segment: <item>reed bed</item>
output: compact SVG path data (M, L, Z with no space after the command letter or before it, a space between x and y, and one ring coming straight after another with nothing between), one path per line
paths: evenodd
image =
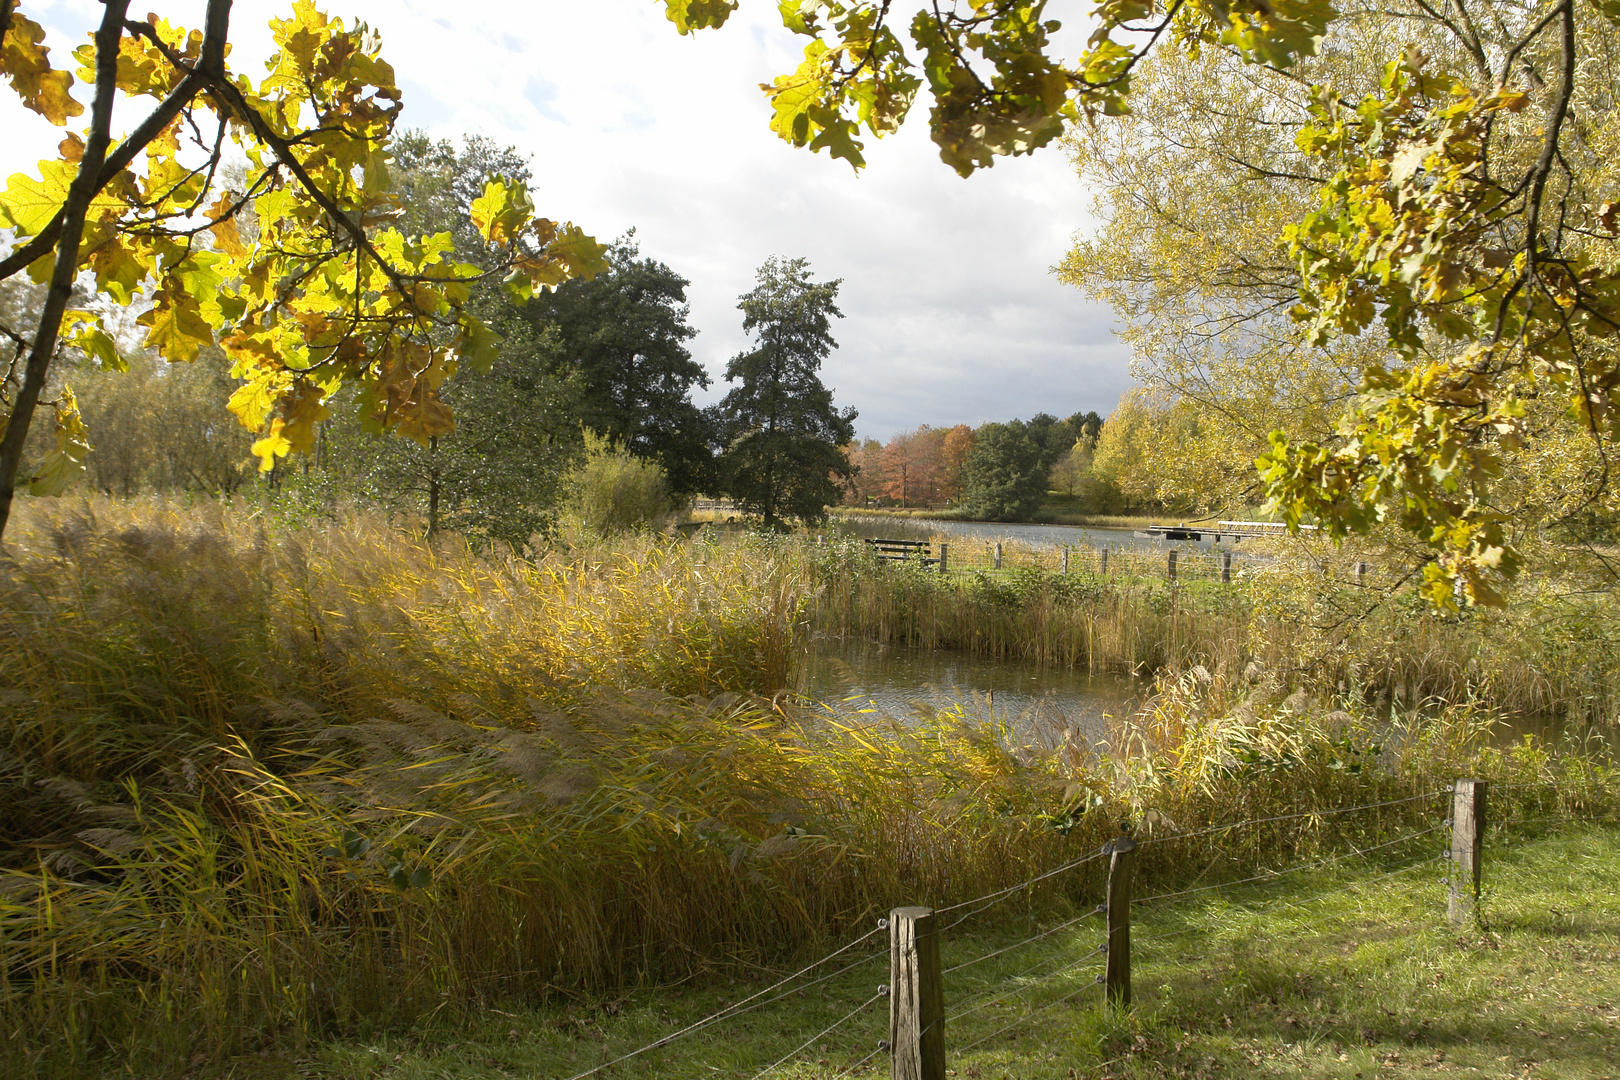
M1126 818L1163 831L1422 792L1464 771L1540 784L1535 797L1562 810L1612 805L1613 768L1593 747L1490 749L1483 705L1411 717L1397 739L1375 711L1322 712L1275 670L1259 673L1222 644L1206 611L1184 617L1173 594L1143 594L1110 630L1064 644L1148 663L1187 663L1102 750L1065 731L1040 745L1019 745L1013 718L960 707L906 722L844 727L780 694L814 624L880 617L905 634L967 618L986 619L983 641L1011 649L1032 602L1049 605L1045 635L1066 643L1077 599L1048 582L995 582L964 599L902 567L866 565L860 552L776 537L640 538L548 550L529 561L411 538L360 512L317 526L280 521L253 506L93 501L22 504L0 565L0 1010L0 1075L76 1075L104 1066L177 1073L254 1051L296 1052L326 1038L457 1020L495 1004L771 964L841 939L895 903L953 903L1005 887L1094 849ZM1418 804L1337 828L1298 818L1240 838L1209 833L1159 873L1166 883L1340 849L1350 838L1390 835L1433 809ZM1018 895L1017 904L1094 904L1096 879L1080 872Z
M1320 545L1249 542L1223 583L1218 552L1181 553L1175 582L1166 575L1166 551L1142 548L1100 550L1076 545L1065 552L1003 540L1001 567L995 568L990 542L933 536L950 544L950 574L916 563L883 562L856 540L832 537L810 551L819 588L811 614L818 633L944 649L1069 668L1146 675L1198 666L1242 671L1251 664L1320 696L1358 695L1384 709L1475 699L1516 716L1613 725L1620 714L1620 612L1611 593L1561 592L1556 581L1525 589L1512 609L1440 613L1419 598L1396 568L1380 567L1359 582L1353 574L1355 555L1325 552Z

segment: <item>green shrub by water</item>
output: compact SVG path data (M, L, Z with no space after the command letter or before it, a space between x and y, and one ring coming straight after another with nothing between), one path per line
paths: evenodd
M563 507L564 520L597 536L610 537L631 531L661 528L671 512L672 504L667 475L658 463L637 456L606 438L588 431L584 435L584 458L565 482L567 493Z

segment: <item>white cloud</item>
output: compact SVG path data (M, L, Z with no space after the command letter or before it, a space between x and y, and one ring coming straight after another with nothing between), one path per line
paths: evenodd
M719 378L726 360L744 345L735 298L752 287L755 268L769 255L806 256L819 278L842 277L840 347L822 373L841 404L859 408L861 434L883 438L899 428L1110 408L1128 383L1125 351L1110 333L1111 314L1049 276L1085 216L1085 196L1055 148L961 180L940 162L926 135L922 106L901 135L867 145L868 168L857 177L846 164L790 147L767 129L769 110L756 85L796 65L800 44L775 21L774 3L751 0L724 30L680 38L654 0L544 0L522 3L392 1L324 5L334 14L362 18L379 31L405 94L404 124L444 137L477 132L533 155L541 211L582 225L604 239L635 226L642 249L690 278L695 355ZM233 9L233 66L257 77L271 46L266 20L287 13L290 3L238 0ZM93 26L102 8L93 0L24 4L50 31L58 60ZM0 164L9 174L52 152L60 134L12 110L6 116ZM177 24L200 24L201 0L153 5Z

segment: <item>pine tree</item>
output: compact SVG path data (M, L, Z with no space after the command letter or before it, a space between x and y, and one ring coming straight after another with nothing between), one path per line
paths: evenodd
M762 515L768 527L779 527L784 517L823 521L827 507L841 498L840 481L848 482L853 472L841 448L853 440L855 409L838 411L817 373L823 361L837 345L830 333L830 318L842 316L835 303L840 281L811 282L807 260L771 258L758 269L756 289L740 297L739 308L744 314L744 331L753 337L756 347L731 359L726 370L727 382L741 383L720 402L719 411L728 442L720 463L724 489L750 513Z

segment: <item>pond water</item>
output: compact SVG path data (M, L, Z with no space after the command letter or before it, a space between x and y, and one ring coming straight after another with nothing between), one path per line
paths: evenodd
M961 652L900 647L857 641L821 640L813 648L805 669L803 693L846 720L872 719L873 713L903 719L960 703L969 714L991 715L1012 725L1020 741L1054 746L1067 730L1090 744L1102 739L1106 716L1125 716L1134 710L1152 683L1126 676L1094 674L974 656Z
M1068 545L1116 549L1135 546L1158 548L1166 547L1166 541L1136 537L1131 529L1016 523L973 522L925 518L882 517L854 515L834 519L835 527L849 535L883 537L902 539L927 539L934 535L989 542L1000 540L1012 540L1035 547L1058 548ZM1184 549L1214 546L1209 541L1174 541L1173 546Z
M1106 718L1132 715L1152 690L1153 680L1108 674L1096 674L976 656L951 650L930 650L866 642L819 639L813 644L803 675L801 692L847 722L869 721L881 716L904 720L960 704L970 716L991 716L1011 725L1016 742L1050 747L1059 744L1067 731L1074 743L1095 745L1106 739ZM1549 741L1600 736L1613 745L1620 733L1613 724L1565 723L1551 716L1504 716L1496 724L1490 741L1501 747L1531 734Z

